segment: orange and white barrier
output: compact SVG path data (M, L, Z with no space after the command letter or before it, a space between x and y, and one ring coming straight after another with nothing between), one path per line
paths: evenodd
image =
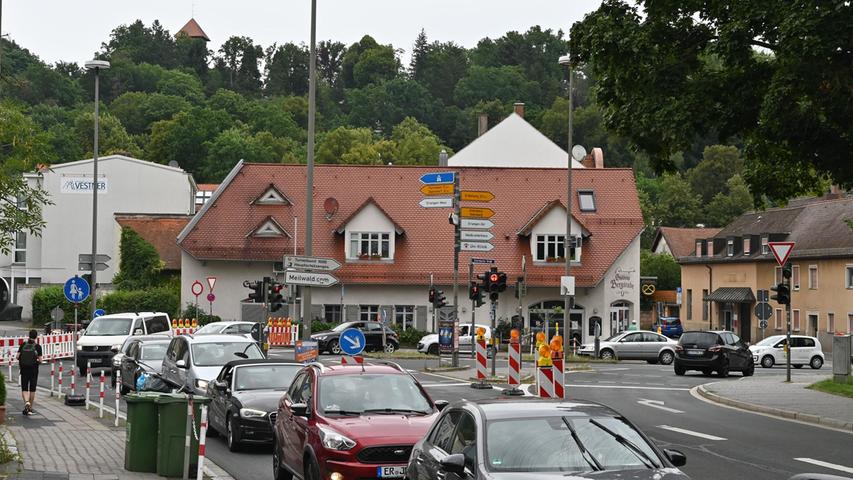
M565 398L565 386L564 360L562 356L552 359L552 374L554 385L554 397L562 399Z
M267 326L268 331L267 335L269 346L295 346L295 342L299 339L299 326L295 324L288 318L277 317L268 319Z
M101 370L99 380L99 418L103 418L104 410L104 384L105 378L103 369Z
M172 319L172 330L175 335L193 334L198 328L198 324L197 319L193 318L194 319Z
M203 466L205 458L205 453L206 435L208 424L208 405L201 405L201 415L199 433L198 441L199 441L198 459L197 468L197 480L203 480Z
M359 355L354 356L341 356L341 365L360 365L364 363L364 358Z
M481 338L475 342L476 364L477 380L483 380L488 377L487 370L487 351L485 341L485 339Z
M39 335L36 339L36 343L42 347L42 356L44 360L50 360L62 358L69 358L74 356L74 334L70 333L59 333L57 334ZM19 336L15 337L0 337L0 349L2 349L2 354L0 357L4 359L10 370L9 374L11 379L11 366L16 360L17 353L19 349L29 338L28 336Z
M521 355L520 344L511 342L508 346L508 370L507 383L512 387L520 385Z
M537 369L538 397L542 398L555 398L554 386L553 366L547 365L545 366L539 366Z

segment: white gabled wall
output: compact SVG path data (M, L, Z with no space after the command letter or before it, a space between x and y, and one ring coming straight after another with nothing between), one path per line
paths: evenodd
M561 207L555 207L543 216L533 227L529 238L530 246L530 250L534 258L536 253L536 235L565 235L566 231L566 209ZM572 217L572 226L571 231L573 236L580 237L584 232L580 224ZM582 254L583 244L579 258L582 262Z
M389 251L390 259L394 259L395 249L395 227L392 221L374 204L368 204L345 225L345 256L348 260L351 259L351 232L364 232L389 233Z

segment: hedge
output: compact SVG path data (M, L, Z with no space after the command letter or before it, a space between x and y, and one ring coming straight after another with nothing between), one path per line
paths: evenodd
M40 288L34 293L32 301L33 315L33 324L37 326L53 321L50 315L51 310L58 306L64 311L64 315L63 322L73 322L74 314L74 306L64 297L63 286L49 286ZM90 305L90 299L88 299L79 305L79 320L89 319Z
M172 317L180 312L180 295L178 290L166 287L157 287L144 290L116 291L107 295L99 300L98 306L108 313L131 312L166 312Z

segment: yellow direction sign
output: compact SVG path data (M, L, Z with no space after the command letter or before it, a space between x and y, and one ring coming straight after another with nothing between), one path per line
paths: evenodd
M460 192L462 201L468 201L489 202L495 198L495 196L493 193L486 191L468 191L464 190Z
M460 216L464 218L491 218L495 213L492 209L488 208L480 208L462 207L460 210Z
M428 195L448 195L453 194L454 188L454 184L429 184L421 187L420 190L423 194Z

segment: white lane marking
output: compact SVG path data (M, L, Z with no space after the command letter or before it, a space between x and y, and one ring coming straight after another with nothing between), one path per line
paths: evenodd
M664 387L635 386L619 385L595 385L573 384L566 384L565 386L568 388L600 388L623 389L652 390L677 391L690 391L690 388Z
M659 425L658 428L660 428L671 431L684 434L706 439L708 440L721 441L726 440L726 438L716 436L679 428L666 425Z
M601 369L593 368L594 371L601 372L618 371L622 371L631 370L631 368L603 368Z
M469 386L472 384L469 382L467 383L421 383L421 387L422 386L426 388L435 387L452 387L465 386Z
M667 407L664 406L665 402L661 401L652 400L646 399L641 399L636 402L639 404L669 412L678 414L683 413L683 411Z
M794 458L794 460L811 464L848 473L853 474L853 468L813 459L809 458Z

